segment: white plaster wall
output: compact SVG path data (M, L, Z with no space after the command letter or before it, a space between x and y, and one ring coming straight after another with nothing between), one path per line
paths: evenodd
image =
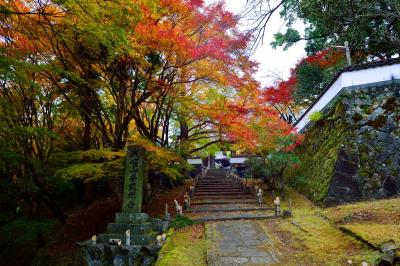
M246 157L232 157L234 158L230 158L230 163L233 164L240 164L244 163L247 159Z
M295 128L298 133L310 122L309 116L315 112L323 110L325 106L329 104L334 97L338 95L341 90L346 87L361 85L380 82L385 81L389 81L393 79L400 79L400 64L391 65L378 67L355 71L342 73L326 92L311 108L306 111L306 115L296 124Z
M201 165L202 163L202 159L198 158L200 159L187 159L187 162L192 165Z

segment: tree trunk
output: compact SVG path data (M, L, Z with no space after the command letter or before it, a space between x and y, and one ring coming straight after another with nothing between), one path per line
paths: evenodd
M180 142L181 154L184 158L187 158L189 154L189 141L188 143L189 135L189 128L187 123L184 119L180 119L179 121L180 125L180 133L179 138Z
M84 117L84 127L83 144L83 150L89 150L91 147L91 117L87 114L85 114Z

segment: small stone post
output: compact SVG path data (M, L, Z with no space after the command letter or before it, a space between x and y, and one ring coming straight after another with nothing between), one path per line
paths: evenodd
M189 205L188 201L186 197L186 195L184 195L183 210L185 210L185 211L189 209Z
M258 189L257 198L260 206L261 206L263 202L263 192L261 188Z
M180 205L179 204L177 200L176 199L174 200L176 211L176 215L179 216L177 215L181 215L183 214L182 211L182 206Z
M190 186L189 190L190 196L191 197L195 196L194 195L195 187L194 186Z
M189 192L185 192L185 195L188 202L188 206L190 209L191 202L191 198L188 193Z
M276 197L275 201L274 199L275 212L275 216L280 216L281 212L280 207L281 203L280 202L280 198L278 197Z
M168 204L165 204L165 213L163 219L163 220L168 221L172 220L171 219L171 216L169 212L168 211Z
M162 235L158 235L156 238L157 240L157 244L158 246L162 246Z
M130 230L126 230L125 235L126 233L126 246L130 246Z

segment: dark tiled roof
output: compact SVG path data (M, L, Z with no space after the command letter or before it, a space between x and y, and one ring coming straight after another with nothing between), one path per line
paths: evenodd
M400 58L393 58L395 59L390 59L377 61L373 61L361 64L358 64L350 66L345 67L338 72L332 80L325 88L323 91L317 98L307 109L296 122L294 125L295 127L298 123L308 112L320 99L329 89L342 73L346 72L350 72L373 68L385 66L396 64L400 64Z

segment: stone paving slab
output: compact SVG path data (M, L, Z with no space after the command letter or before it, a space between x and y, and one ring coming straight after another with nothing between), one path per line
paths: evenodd
M266 233L256 221L243 220L241 221L215 222L206 224L207 254L207 261L209 266L260 265L269 265L279 262L273 248L272 242L269 238Z

